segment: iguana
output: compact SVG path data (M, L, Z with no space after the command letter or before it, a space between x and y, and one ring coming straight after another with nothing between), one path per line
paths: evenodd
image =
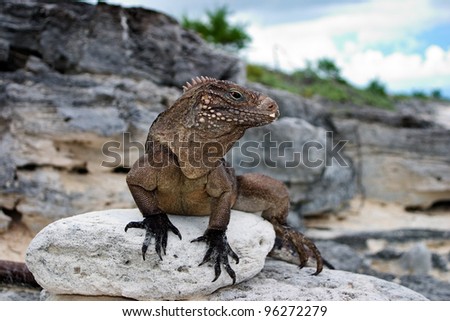
M229 81L218 80L207 77L197 77L183 87L184 91L180 98L170 107L159 115L151 126L147 137L144 155L138 159L127 174L126 181L137 206L145 219L141 221L128 223L124 229L139 228L146 230L142 250L143 260L152 238L155 238L155 250L161 260L166 251L169 230L181 239L180 231L170 222L167 214L209 216L209 224L203 235L191 242L206 242L208 247L200 265L212 260L214 264L215 275L213 282L220 276L222 265L235 284L236 275L229 263L228 255L238 264L239 259L227 240L226 231L230 218L231 209L249 212L262 212L262 217L272 223L277 236L294 247L299 256L301 268L306 265L311 251L316 260L315 276L322 271L323 261L319 251L313 242L300 233L288 227L286 222L289 206L289 195L285 184L262 174L248 174L236 176L233 169L228 167L223 157L248 128L260 126L273 122L279 115L278 107L275 101L263 94L249 90Z

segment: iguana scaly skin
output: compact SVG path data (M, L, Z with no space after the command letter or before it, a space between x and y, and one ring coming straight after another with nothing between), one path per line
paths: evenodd
M142 222L131 222L124 228L145 228L146 233L142 248L143 259L153 236L155 240L155 251L162 260L161 252L165 253L169 230L181 238L180 232L170 221L166 214L210 216L208 227L203 235L192 242L206 242L209 247L200 265L212 260L214 264L215 274L214 281L220 276L222 265L235 283L236 275L229 263L228 255L238 263L240 259L227 242L226 231L229 222L231 209L249 212L262 212L262 216L273 224L276 234L285 242L289 242L299 254L301 268L305 265L311 251L317 262L315 276L321 272L323 263L320 253L312 241L286 225L289 206L289 197L287 189L283 183L266 176L258 174L235 175L233 169L227 166L223 158L226 153L248 128L260 126L273 122L279 115L278 106L272 99L262 94L246 89L231 82L218 80L206 77L198 77L184 87L184 93L170 108L160 114L151 126L146 143L146 152L133 166L127 176L127 183L134 199L144 218Z

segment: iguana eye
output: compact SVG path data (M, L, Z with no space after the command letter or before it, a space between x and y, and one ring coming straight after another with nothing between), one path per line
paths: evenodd
M233 99L239 101L237 100L242 100L244 96L243 95L243 94L236 90L232 90L231 92L230 90L230 95Z

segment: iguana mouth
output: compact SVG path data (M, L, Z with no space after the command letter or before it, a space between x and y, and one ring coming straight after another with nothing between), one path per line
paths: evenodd
M268 123L278 118L279 114L278 110L269 114L263 110L257 109L255 110L241 109L229 107L225 108L221 107L213 107L203 105L199 114L195 125L197 128L201 124L205 124L211 126L211 128L220 126L220 123L234 123L240 125L260 126ZM277 108L276 104L275 106L270 109Z

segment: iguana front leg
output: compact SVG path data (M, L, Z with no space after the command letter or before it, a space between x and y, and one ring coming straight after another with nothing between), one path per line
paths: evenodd
M301 233L289 227L286 222L289 209L289 194L285 185L281 182L270 177L260 174L248 174L237 177L237 183L238 197L233 209L251 212L258 212L262 211L262 216L272 223L277 236L282 240L284 244L290 243L296 251L299 257L301 268L305 266L309 258L311 252L316 261L316 271L314 275L319 274L323 268L323 260L320 252L312 241Z
M223 265L226 271L233 281L233 285L236 281L236 275L229 263L228 256L235 260L237 265L239 262L239 257L232 249L229 244L226 235L226 231L230 218L231 207L234 202L236 193L234 177L234 174L224 167L220 166L208 175L208 182L206 188L207 192L211 197L211 213L208 227L203 235L191 242L206 242L209 247L202 261L199 265L202 265L209 261L214 261L215 276L212 282L216 281L221 274L221 265Z
M181 239L181 235L179 231L170 221L166 213L160 210L157 205L156 194L155 196L156 185L157 169L148 165L147 158L147 154L138 160L127 175L127 182L128 186L137 206L144 217L143 221L136 221L128 223L125 227L125 232L130 228L140 228L145 230L146 232L142 247L142 254L144 261L147 250L153 236L155 239L155 250L162 261L161 251L165 256L168 236L168 231L171 231Z

